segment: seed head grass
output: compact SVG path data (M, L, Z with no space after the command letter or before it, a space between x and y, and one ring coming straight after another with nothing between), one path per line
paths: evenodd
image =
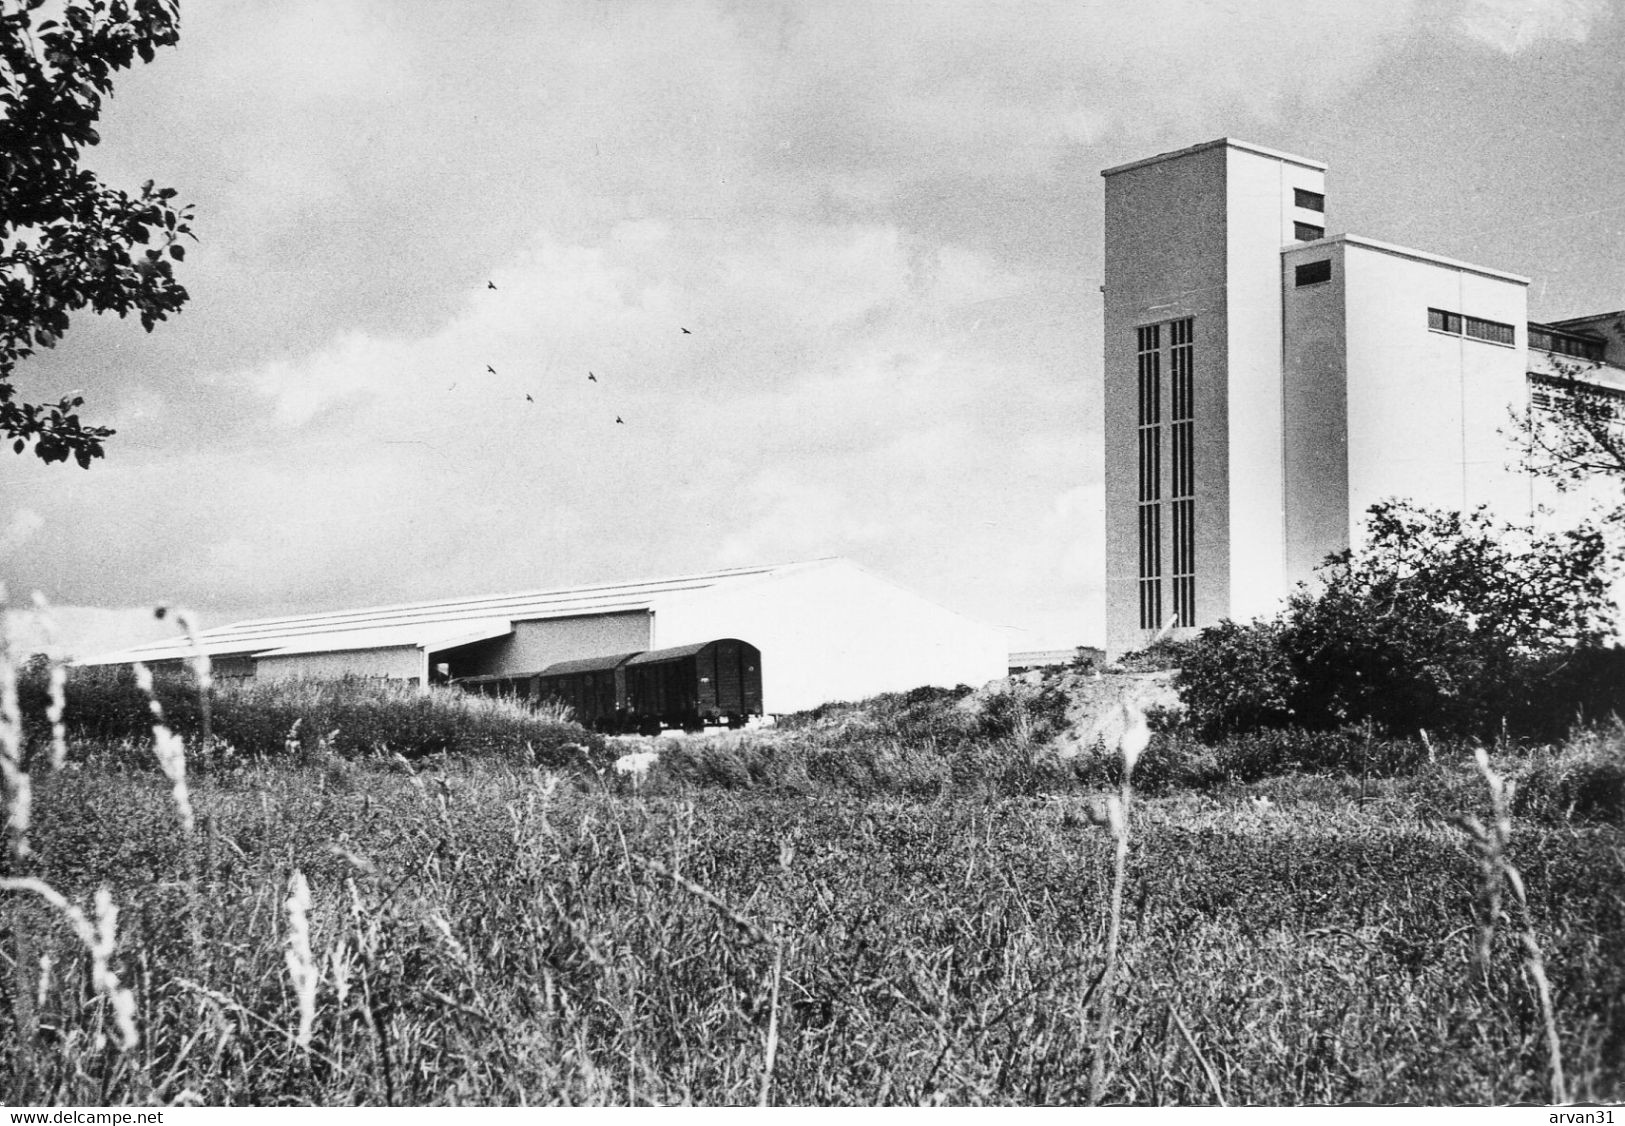
M44 881L31 877L0 877L0 890L11 892L31 892L59 911L68 922L90 958L92 986L111 1008L119 1049L129 1052L140 1042L135 1022L136 1003L132 992L121 985L118 975L110 967L116 944L118 911L106 886L98 887L94 897L94 921ZM39 1002L42 1008L49 984L42 973L39 988ZM98 1026L95 1033L97 1051L101 1048L105 1035Z
M15 660L12 653L4 584L0 582L0 798L3 798L9 856L14 867L19 871L31 852L28 839L32 816L32 786L23 761L24 731L20 712Z
M288 918L287 948L284 957L298 1006L299 1018L295 1041L302 1049L310 1046L315 1018L316 989L321 974L311 949L308 915L311 905L310 891L303 873L295 870L289 882L289 895L284 905Z
M145 665L137 663L134 667L138 687L147 695L152 716L152 729L154 752L160 768L171 784L171 795L183 828L189 837L194 831L195 822L186 776L186 759L184 741L166 725L162 706L154 690L152 675Z

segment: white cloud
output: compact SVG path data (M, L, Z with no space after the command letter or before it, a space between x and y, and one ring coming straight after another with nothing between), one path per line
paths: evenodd
M1092 510L1099 460L1085 447L1099 423L1097 314L1098 166L1272 122L1288 107L1317 120L1403 46L1425 18L1512 52L1544 40L1583 38L1605 13L1601 0L1473 0L1437 21L1413 0L1307 5L1298 0L975 3L745 4L692 0L633 5L413 0L214 0L189 11L183 48L122 78L99 155L120 183L156 176L199 202L200 243L182 271L196 298L182 319L105 365L129 381L119 440L148 447L36 491L54 563L35 571L85 597L99 576L110 601L134 601L133 584L299 604L419 594L410 583L474 590L845 551L904 581L962 593L965 611L1004 621L1023 606L1074 634L1097 587ZM195 420L203 447L217 418L233 445L206 453L151 449Z
M174 632L155 619L152 607L110 609L80 606L51 606L45 612L12 610L5 611L5 625L14 654L23 657L38 653L66 659L93 657L164 637Z
M1511 56L1538 43L1549 40L1585 42L1594 26L1610 15L1608 0L1465 0L1458 19L1458 26L1463 34Z
M770 469L757 475L746 487L739 501L745 525L723 536L716 550L718 561L727 566L810 559L836 554L863 554L863 549L893 533L877 513L855 504L842 484L801 477Z
M597 245L567 245L545 234L488 274L498 288L473 292L451 319L418 337L377 337L352 331L305 357L276 359L247 374L245 381L265 396L283 428L302 428L332 409L351 408L361 416L347 420L375 436L440 432L454 440L505 427L528 392L542 410L580 411L590 390L598 404L635 406L723 390L707 408L727 412L740 422L777 413L789 427L815 427L840 403L839 419L865 403L929 412L954 399L957 385L941 380L940 359L918 355L915 325L952 321L957 310L1018 292L1020 280L964 248L910 242L891 226L775 224L730 235L645 221L618 225ZM776 401L739 406L739 392ZM600 379L595 389L583 383L589 370Z
M248 0L213 0L186 10L182 48L195 36L226 45L229 50L209 56L206 74L211 85L261 98L273 89L278 100L309 104L340 97L381 101L404 95L414 67L414 44L399 22L382 17L388 13L369 0L283 0L269 5Z
M159 596L228 608L262 602L315 606L528 586L598 576L839 553L896 558L888 543L902 537L928 557L967 495L957 490L979 430L1012 426L1008 386L1034 383L1028 360L1003 350L998 336L963 328L1003 301L1021 302L1031 282L973 251L870 223L775 222L729 229L648 220L614 225L594 241L566 242L544 231L480 272L480 283L450 304L450 316L395 335L346 330L323 347L274 359L241 373L215 372L201 387L250 389L245 412L256 420L225 459L207 450L97 468L99 507L138 514L160 500L168 538L133 515L113 534L120 557L103 557L61 500L48 512L57 554L76 556L54 579L76 590L116 561L120 585L139 582ZM148 394L130 402L149 417L163 405Z
M0 529L0 559L3 559L21 549L43 525L44 521L38 512L29 508L21 508L12 513L3 529Z
M796 124L797 155L831 165L925 176L950 172L1017 178L1047 171L1068 148L1132 128L1141 135L1177 132L1188 142L1225 131L1239 111L1269 118L1288 100L1329 101L1364 76L1411 26L1415 0L1371 0L1357 4L1306 5L1292 0L1215 4L1207 0L1144 0L1134 5L1098 0L1080 3L974 5L970 3L810 5L800 11L787 51L779 58L777 90L793 91L787 119Z

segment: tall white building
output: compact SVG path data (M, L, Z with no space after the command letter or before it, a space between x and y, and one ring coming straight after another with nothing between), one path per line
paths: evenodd
M1625 347L1614 314L1539 326L1527 322L1527 278L1353 235L1327 235L1325 164L1226 138L1105 170L1105 466L1107 649L1112 656L1142 646L1174 615L1183 634L1230 617L1241 621L1272 611L1327 555L1355 544L1368 506L1396 495L1436 508L1467 509L1485 503L1507 518L1527 518L1547 492L1516 468L1516 451L1506 436L1509 409L1551 393L1540 375L1565 358L1585 362L1601 393L1625 402Z

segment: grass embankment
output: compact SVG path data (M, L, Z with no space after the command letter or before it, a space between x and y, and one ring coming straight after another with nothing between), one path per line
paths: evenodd
M122 1048L109 989L60 911L21 891L6 895L0 1043L10 1103L582 1102L1020 1103L1085 1101L1097 1057L1107 1102L1544 1102L1551 1090L1542 1016L1515 934L1503 926L1479 964L1482 876L1472 843L1445 819L1487 809L1483 782L1457 748L1391 750L1405 776L1356 766L1243 781L1265 757L1157 736L1135 775L1166 759L1160 795L1135 801L1110 1033L1098 1032L1115 844L1092 798L1112 784L1112 757L1050 739L1078 718L1067 693L1047 702L896 698L800 718L779 730L665 743L662 762L638 797L583 768L557 775L523 766L519 748L404 764L376 744L354 759L324 751L220 761L190 788L197 830L183 831L164 778L130 764L130 745L73 747L68 771L34 770L33 856L22 867L86 908L103 884L120 910L107 967L132 994L134 1041ZM1616 805L1584 812L1573 780L1617 777L1625 746L1618 732L1535 758L1501 756L1527 783L1509 854L1521 870L1551 986L1571 1098L1617 1102L1625 1089L1625 870ZM1175 785L1173 764L1211 758L1199 789ZM295 871L309 885L310 906L289 906ZM619 745L591 745L598 766ZM1312 753L1290 740L1277 757Z
M299 757L307 761L400 756L413 760L434 755L476 756L558 766L583 765L583 752L602 759L602 739L567 721L568 709L560 705L531 709L450 689L423 693L401 682L367 679L222 682L208 695L209 752L199 755L205 720L197 683L191 674L157 674L148 693L128 667L73 669L64 686L64 732L96 760L149 763L155 700L167 725L188 740L194 773L255 759ZM49 733L44 721L50 698L48 669L35 663L18 679L19 706L37 755Z

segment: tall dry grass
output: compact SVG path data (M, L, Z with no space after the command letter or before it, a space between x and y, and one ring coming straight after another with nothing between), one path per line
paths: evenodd
M1566 1095L1603 1101L1625 1092L1625 902L1619 895L1618 832L1608 826L1533 822L1518 835L1519 923L1543 952L1544 1003L1524 959L1472 965L1480 937L1468 908L1485 881L1479 855L1443 818L1483 777L1470 765L1437 763L1449 786L1374 785L1363 803L1353 777L1284 777L1149 797L1133 789L1163 739L1129 716L1102 806L1086 790L1017 797L959 782L924 793L773 787L764 793L683 783L666 752L636 801L589 769L536 769L513 757L357 758L338 771L292 756L264 756L187 779L195 832L179 817L172 776L70 738L67 767L32 778L29 871L7 869L3 945L15 967L0 1008L0 1050L16 1103L378 1103L1112 1103L1517 1102ZM1564 1089L1554 1089L1549 1031L1561 1048ZM893 754L934 754L897 742Z
M967 801L762 797L713 791L630 800L596 781L468 762L413 776L368 763L342 788L306 768L270 763L197 785L198 817L222 827L216 863L200 871L203 949L189 939L182 835L163 777L81 771L41 779L36 832L42 879L80 905L104 882L122 909L111 966L134 995L141 1044L130 1054L95 1044L95 992L78 938L48 909L24 911L37 952L55 959L38 1014L28 1101L374 1102L656 1102L777 1103L1099 1103L1508 1102L1551 1098L1540 1004L1517 956L1475 969L1477 858L1457 833L1382 795L1360 808L1356 793L1273 787L1274 806L1260 814L1246 796L1134 798L1121 887L1112 1018L1104 1035L1099 1010L1118 868L1117 839L1090 822L1087 799ZM1625 923L1608 832L1532 826L1514 842L1546 964L1571 1096L1603 1100L1624 1090L1617 1044L1625 1021ZM294 870L306 878L302 949L292 911Z

